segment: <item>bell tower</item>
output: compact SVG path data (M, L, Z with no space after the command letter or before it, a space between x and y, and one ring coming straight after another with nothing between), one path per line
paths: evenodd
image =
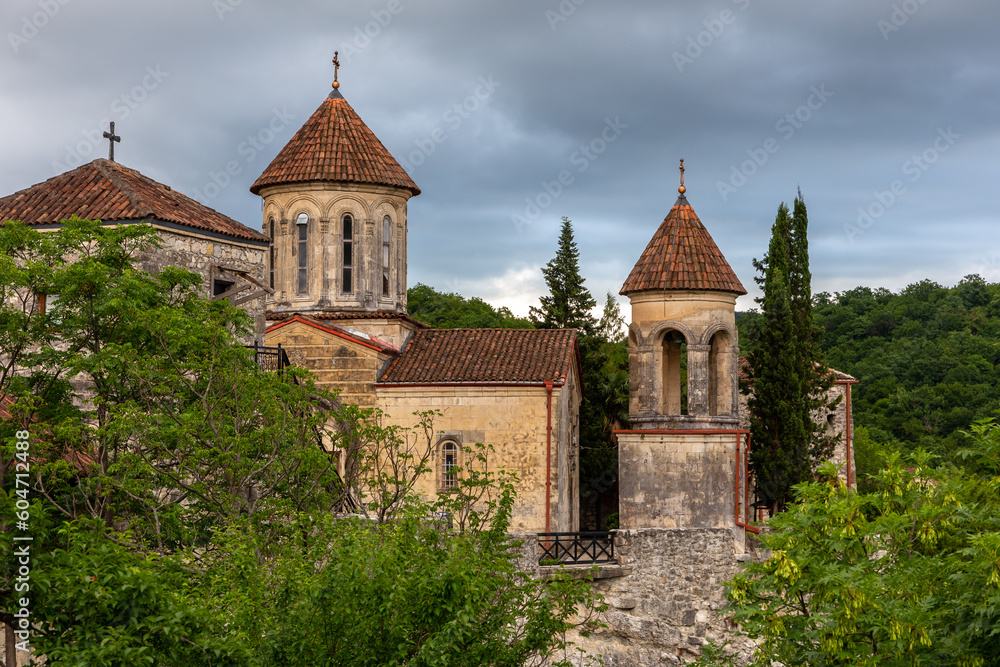
M366 321L406 318L407 201L421 191L340 93L339 60L334 56L335 76L333 90L249 189L263 198L263 231L271 240L269 255L269 282L275 293L268 299L268 320L273 322L294 313L321 319L336 319L364 332ZM380 325L377 336L393 339L406 337L387 334Z
M745 505L733 490L740 483L745 490L745 432L738 429L738 336L735 321L735 299L747 292L687 200L682 159L679 197L639 258L619 293L630 299L631 317L628 336L630 392L629 412L633 430L619 432L620 518L622 528L678 528L737 527L745 516Z

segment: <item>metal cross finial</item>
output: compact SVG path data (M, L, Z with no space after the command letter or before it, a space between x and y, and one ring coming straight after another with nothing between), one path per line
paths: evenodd
M335 51L334 57L332 61L335 67L335 74L334 81L332 85L333 89L338 89L340 85L338 79L340 63L339 58L339 51Z
M114 161L114 145L116 142L121 143L121 137L115 134L115 123L113 120L110 124L110 132L104 132L103 137L109 140L109 160Z
M684 163L684 159L680 159L680 187L677 189L682 196L686 192L686 188L684 185L684 176L685 170Z

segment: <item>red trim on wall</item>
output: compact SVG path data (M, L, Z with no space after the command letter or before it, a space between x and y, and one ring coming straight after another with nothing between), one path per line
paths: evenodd
M552 401L553 381L545 381L547 409L546 438L546 478L545 519L545 533L550 532L550 522L551 510L550 506L551 496L551 445L552 423Z
M399 353L399 349L383 341L378 341L389 350L364 342L363 340L345 333L330 329L311 321L296 316L292 318L274 325L266 329L265 333L270 333L288 325L298 322L363 346L376 351L386 354Z
M442 387L513 387L544 388L550 385L557 387L564 387L565 381L549 381L540 382L470 382L406 383L375 383L375 387L382 389L397 388Z

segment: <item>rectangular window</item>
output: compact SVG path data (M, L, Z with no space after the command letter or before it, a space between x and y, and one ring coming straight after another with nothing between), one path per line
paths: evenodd
M276 254L274 234L275 229L275 224L273 219L269 219L269 235L270 239L269 248L269 287L274 290L275 277L274 279L275 269L275 262Z
M298 294L306 294L308 290L308 266L307 261L308 257L307 252L308 243L307 245L308 224L298 224Z
M344 217L343 222L343 248L342 281L342 292L347 293L353 292L353 221L350 215Z
M383 221L382 269L382 295L387 297L390 293L390 250L391 228L391 221L387 216Z

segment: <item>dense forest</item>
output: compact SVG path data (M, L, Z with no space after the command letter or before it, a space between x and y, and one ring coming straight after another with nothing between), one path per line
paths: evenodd
M860 381L852 396L860 456L866 456L865 446L904 450L925 449L947 460L966 442L969 426L977 420L1000 416L1000 284L989 284L979 275L969 275L952 289L924 279L895 293L883 288L860 287L837 294L821 293L814 298L814 322L821 329L820 344L828 365L851 375ZM741 353L756 345L753 323L759 316L753 312L739 314Z

